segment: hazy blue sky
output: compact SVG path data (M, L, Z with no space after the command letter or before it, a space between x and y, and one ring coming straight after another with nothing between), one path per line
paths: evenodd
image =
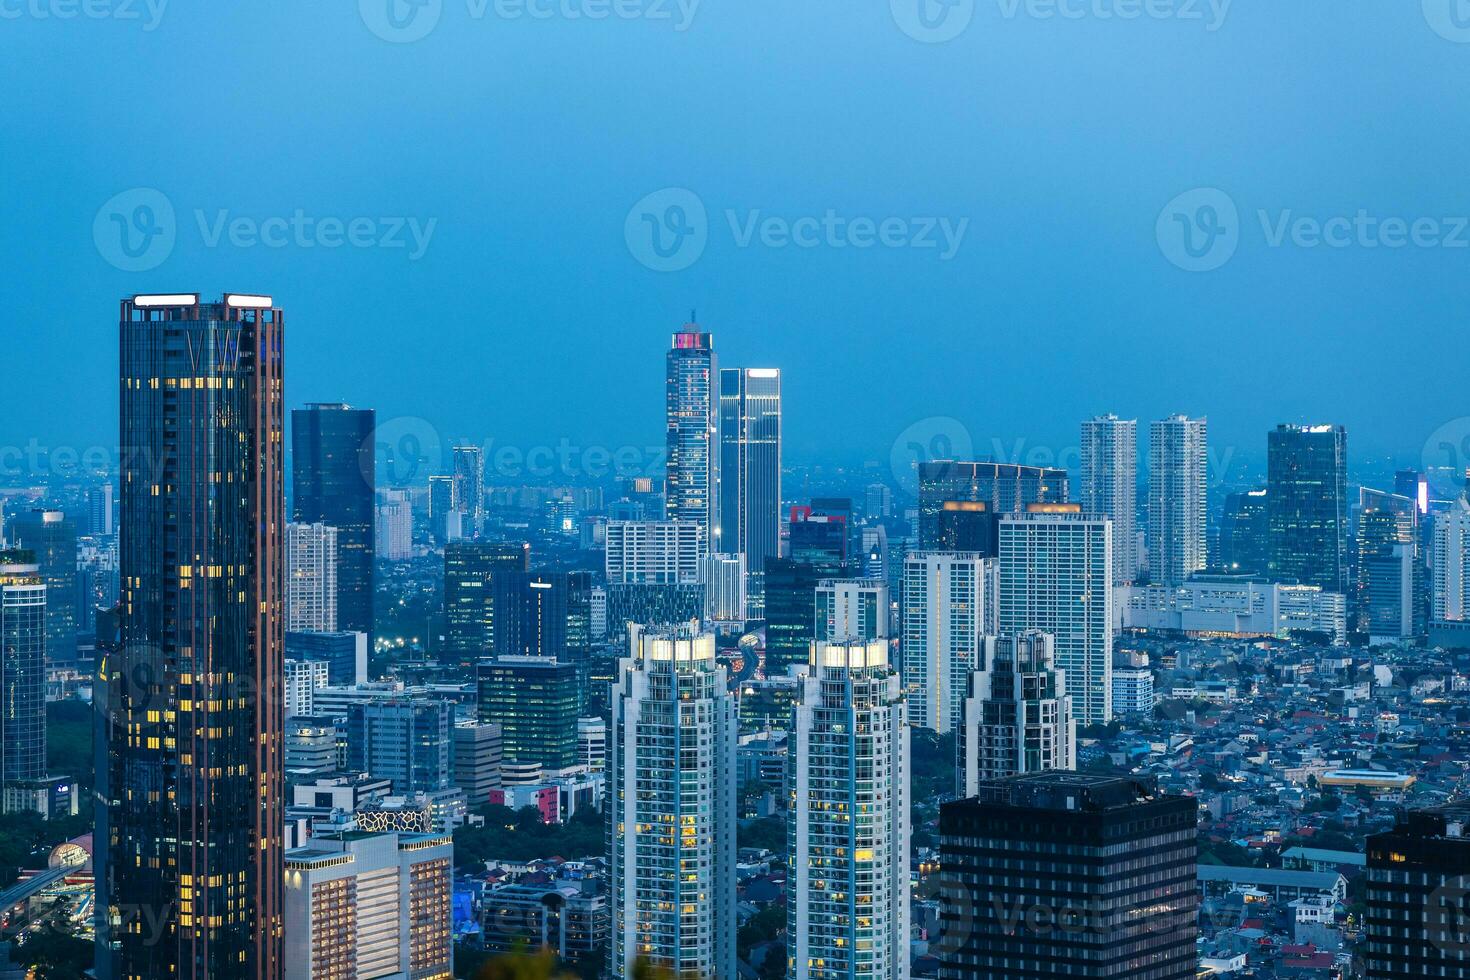
M1144 420L1177 411L1209 415L1215 442L1259 454L1266 428L1283 419L1344 422L1354 449L1416 452L1439 426L1469 414L1465 318L1470 246L1467 158L1470 14L1458 21L1451 1L1237 0L1224 10L1206 0L977 0L918 20L913 0L682 0L431 0L422 10L391 0L172 1L0 0L5 150L0 290L6 387L0 444L84 445L115 442L117 299L140 290L269 291L288 312L288 400L343 400L429 421L448 436L509 443L645 444L661 439L663 349L694 306L726 363L784 367L789 453L885 457L901 430L933 415L958 418L978 445L1074 446L1078 418L1108 409ZM684 269L656 272L643 217L678 225L666 187L691 191L707 213ZM1282 219L1356 217L1439 221L1402 248L1385 247L1379 226L1334 230L1344 247L1314 246L1310 226L1271 242ZM826 215L888 223L889 243L860 249L819 227ZM319 220L359 223L359 241L397 238L408 247L323 247ZM256 243L299 213L311 222L310 247ZM793 222L815 247L781 246L781 227L750 224L771 217ZM131 237L165 220L152 189L174 210L174 239ZM933 223L936 248L898 247ZM421 250L393 219L411 219L428 240ZM1204 254L1192 257L1178 237L1187 225ZM954 39L927 44L925 23ZM123 225L142 255L121 252Z

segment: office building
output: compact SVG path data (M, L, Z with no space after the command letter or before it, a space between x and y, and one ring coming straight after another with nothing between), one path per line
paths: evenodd
M1266 489L1260 488L1229 494L1226 498L1218 542L1218 555L1211 565L1227 573L1263 576L1268 574L1270 566L1270 540Z
M726 369L720 370L719 423L720 454L719 471L718 519L710 549L718 553L744 555L751 578L747 585L747 595L754 604L757 618L763 606L763 576L766 559L780 556L781 459L782 417L781 373L776 369Z
M345 752L347 735L345 722L339 727L337 718L306 714L299 714L287 719L285 729L284 764L288 779L294 787L302 782L334 773L346 766Z
M1271 576L1274 581L1317 586L1329 592L1348 594L1348 506L1346 484L1346 431L1339 425L1280 425L1268 435L1268 520L1271 551Z
M375 559L376 411L335 403L316 403L292 412L292 453L293 520L300 523L320 523L337 529L337 629L366 633L370 647L375 633L374 617Z
M325 978L418 978L444 980L453 976L453 843L449 835L354 832L319 836L285 853L285 980L321 980Z
M449 475L430 475L428 479L428 506L431 532L435 539L441 543L456 540L462 536L463 522L460 513L455 507L454 494L454 478Z
M500 726L493 724L465 721L454 725L451 732L452 784L464 792L467 805L473 808L489 803L490 792L502 786L501 771L503 763L503 741Z
M596 957L600 966L605 960L605 947L608 937L608 897L600 882L590 877L572 881L563 880L549 884L505 884L492 889L485 895L483 917L483 941L486 949L494 953L515 953L527 950L549 950L562 960L589 963Z
M1176 631L1194 636L1244 638L1266 637L1287 638L1293 632L1321 633L1329 643L1345 644L1347 637L1346 597L1311 586L1293 586L1267 583L1252 575L1198 574L1176 587L1157 585L1132 587L1122 602L1123 627L1129 629Z
M1458 622L1470 618L1470 501L1462 494L1448 508L1433 515L1431 558L1432 564L1431 617L1436 622L1454 621Z
M705 545L710 548L718 521L719 456L718 435L719 420L717 363L711 334L699 332L693 323L674 335L666 359L666 513L669 520L696 525L702 529Z
M808 664L814 639L816 587L824 579L847 577L856 569L849 559L850 533L846 517L838 513L817 513L814 507L793 507L790 518L789 558L767 558L765 573L765 596L766 644L765 677L783 676L791 667Z
M605 771L607 760L608 729L606 721L600 717L585 717L578 719L577 726L579 749L579 765L591 772Z
M95 639L98 626L98 611L113 609L117 605L119 585L118 572L117 538L115 534L103 537L86 537L78 539L77 576L77 625L79 634Z
M1153 672L1146 666L1114 667L1112 684L1114 716L1135 715L1151 717L1155 702Z
M905 560L902 611L902 673L909 700L909 720L914 726L945 734L960 722L970 675L978 666L985 619L985 558L977 553L920 551L909 554Z
M1206 420L1177 415L1150 424L1148 523L1147 543L1152 581L1164 584L1179 584L1207 566L1206 544L1208 465ZM1119 530L1114 524L1114 550L1120 547Z
M484 485L484 463L483 450L476 446L459 446L452 449L453 480L452 485L452 508L461 514L466 525L461 532L467 535L477 534L482 526L485 502Z
M407 491L391 490L385 492L383 501L377 509L376 548L377 558L387 561L404 561L413 557L413 514L410 496Z
M998 524L1000 513L991 510L989 503L982 501L944 501L935 517L936 528L930 550L976 553L989 559L998 555Z
M940 871L957 891L942 915L945 939L939 952L941 980L994 980L1068 976L1114 980L1192 980L1196 977L1198 804L1193 798L1161 795L1146 779L1052 771L981 783L976 796L941 806Z
M1470 808L1462 802L1402 813L1393 830L1370 835L1367 840L1367 884L1364 923L1365 942L1361 950L1362 975L1371 980L1419 980L1423 978L1470 978L1470 952L1466 943L1463 905L1470 868Z
M283 372L284 314L266 297L232 295L207 303L195 294L123 299L120 318L121 452L120 572L122 585L119 645L99 664L100 740L107 748L96 786L97 974L107 980L141 977L205 978L243 976L275 980L282 975L282 696L284 604ZM140 906L162 917L148 930L128 927Z
M1423 633L1425 624L1420 614L1420 568L1415 544L1396 544L1366 559L1363 568L1364 581L1362 586L1366 605L1365 630L1373 644L1403 642Z
M1076 742L1075 721L1064 675L1055 665L1054 637L1038 631L985 638L980 667L970 675L957 741L959 797L976 796L982 782L1026 773L1076 769Z
M105 482L97 486L89 488L87 492L87 509L88 513L87 534L94 537L109 536L115 533L115 486L110 482Z
M302 661L287 658L284 663L283 685L285 718L289 720L296 715L313 715L315 691L330 684L329 664L324 661Z
M507 763L534 764L549 770L561 770L577 765L577 722L580 712L580 676L576 665L549 658L506 656L480 663L478 670L478 718L480 722L499 725L502 733L503 755Z
M367 683L367 637L364 633L339 631L327 633L288 632L285 636L285 654L287 658L298 661L320 661L327 664L329 685L344 686Z
M1108 517L1113 523L1114 557L1114 585L1126 585L1135 581L1138 570L1138 558L1136 546L1137 482L1137 420L1125 420L1110 414L1083 421L1081 428L1081 463L1080 504L1084 512Z
M337 631L338 565L338 529L322 524L289 523L286 527L286 630L294 632L333 632Z
M1104 724L1111 719L1111 678L1115 612L1113 603L1111 523L1105 518L1083 514L1075 505L1032 505L1026 514L1005 516L1000 523L999 600L998 628L1001 635L1037 629L1054 635L1057 666L1064 672L1078 725Z
M606 613L609 631L613 637L626 637L629 624L650 625L668 625L686 622L704 617L708 597L706 587L698 582L662 585L642 584L613 584L604 588L607 599Z
M702 528L695 524L670 521L609 521L606 530L605 572L608 584L646 584L657 585L697 583L701 581L701 557L708 553L704 540Z
M889 627L890 600L887 581L873 579L825 579L818 583L815 596L815 641L835 642L844 639L871 640L887 640L890 634Z
M864 513L869 522L884 520L893 516L894 510L892 489L884 483L869 484L865 491L864 508Z
M717 663L715 634L685 628L633 631L613 697L606 790L611 812L611 924L609 971L614 980L631 980L638 959L678 976L736 977L736 706L724 668Z
M936 461L919 463L920 498L919 503L919 547L928 550L944 550L940 536L940 517L946 502L982 502L990 514L1019 513L1032 503L1065 503L1068 499L1068 479L1066 470L991 462Z
M530 544L477 541L451 541L444 546L444 582L446 637L442 658L445 663L466 665L490 654L494 648L495 590L493 583L496 573L527 573L530 566Z
M0 786L44 779L47 771L46 662L48 587L32 552L18 550L0 551L0 649L5 654L0 660Z
M788 818L787 945L791 976L800 980L838 980L859 977L905 980L909 976L910 834L910 753L902 681L889 665L888 644L882 640L817 642L791 715L787 778L792 802Z
M445 701L394 698L355 705L348 715L348 768L392 781L394 794L440 791L451 787L451 730L453 726L453 705Z
M31 552L47 590L47 657L49 663L66 663L76 659L78 619L78 545L75 524L64 512L56 510L24 510L12 516L6 531L11 546Z
M490 581L491 603L494 612L491 633L491 653L496 656L538 657L559 658L585 670L590 656L590 624L591 574L585 571L555 572L500 571L492 574Z
M706 556L701 563L701 578L704 584L705 596L704 618L712 623L730 624L742 630L750 615L746 586L748 581L746 560L744 555L712 554Z

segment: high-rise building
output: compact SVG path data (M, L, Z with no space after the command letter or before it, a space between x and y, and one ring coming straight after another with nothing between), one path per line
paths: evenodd
M391 490L385 492L383 501L378 507L376 537L376 552L379 559L389 561L405 561L413 556L413 515L411 499L407 491Z
M32 553L27 550L0 551L0 669L0 785L43 779L47 770L46 683L47 669L46 660L48 588Z
M530 544L477 541L457 541L446 544L444 551L444 581L446 640L442 658L445 663L470 664L490 654L494 648L494 620L495 616L493 579L497 573L509 572L526 573L530 566Z
M591 772L600 772L606 769L607 759L608 730L606 721L600 717L584 717L579 719L577 724L579 748L579 764Z
M1220 531L1217 558L1211 563L1226 573L1266 575L1270 566L1270 540L1266 489L1260 488L1228 494L1225 502Z
M105 482L97 486L90 488L87 493L88 521L88 534L92 536L102 536L111 535L115 532L114 509L115 488L111 482Z
M287 658L284 663L283 685L284 695L284 717L288 720L296 716L312 715L314 711L314 694L316 690L328 686L330 682L330 666L326 661L298 660Z
M934 519L936 529L932 537L931 550L977 553L985 557L996 557L998 553L998 522L1001 515L990 508L990 504L984 501L944 501Z
M736 977L736 772L737 712L725 669L717 663L715 634L683 628L653 630L633 629L613 697L607 792L611 816L611 931L609 967L613 980L630 980L640 959L675 976Z
M97 973L108 980L142 977L204 978L246 976L275 980L282 975L283 814L281 681L284 615L283 313L267 296L231 295L206 303L197 295L135 296L121 302L120 565L122 586L119 646L100 663L101 739L107 750L96 791ZM139 929L140 908L154 923Z
M333 632L337 631L338 567L338 529L322 524L289 523L286 527L286 630L296 632Z
M1433 514L1432 575L1432 597L1431 618L1436 621L1460 621L1470 618L1470 503L1463 494L1446 510Z
M879 579L827 579L819 582L815 594L815 641L820 642L834 642L847 639L868 640L887 640L889 636L889 589L886 581Z
M983 502L991 514L1019 513L1032 503L1065 503L1069 499L1067 470L991 462L934 461L919 464L920 497L919 504L919 546L927 550L941 549L940 516L946 502Z
M746 592L758 616L763 605L763 576L765 559L780 555L781 455L782 416L781 375L778 369L726 369L720 370L719 427L720 449L718 515L715 539L709 547L719 553L744 555L750 579Z
M605 572L608 584L652 584L659 585L696 583L700 581L701 559L708 551L703 536L703 531L698 525L671 521L609 521L606 530Z
M798 980L840 980L857 977L905 980L909 977L910 755L902 683L889 663L887 642L852 640L816 643L807 673L801 678L791 719L787 774L792 800L788 820L787 932L789 976Z
M1346 434L1343 427L1330 425L1280 425L1268 435L1268 519L1271 548L1271 574L1274 581L1320 586L1326 591L1348 594L1348 506L1346 484Z
M12 516L7 532L10 543L33 554L43 580L47 586L47 657L50 662L68 662L76 658L78 619L78 548L75 524L64 512L55 510L26 510Z
M579 716L581 679L576 665L543 657L498 657L481 663L478 668L478 718L480 722L498 725L501 729L504 759L511 763L539 765L550 770L566 769L577 765L577 720Z
M914 726L945 734L961 721L964 699L970 674L977 668L985 620L985 565L988 560L977 553L919 551L906 556L902 608L902 673L909 700L909 720Z
M459 446L452 449L453 480L452 487L452 507L461 513L467 525L463 533L474 534L480 530L484 513L484 461L482 448L477 446Z
M1208 476L1207 423L1205 419L1191 419L1183 414L1151 422L1149 451L1148 548L1152 581L1164 584L1179 584L1207 566L1207 498ZM1115 523L1113 530L1114 551L1120 547L1119 529Z
M1196 975L1198 803L1191 797L1161 795L1146 779L1050 771L980 783L976 797L941 806L941 871L954 890L943 915L945 940L939 953L941 980L981 980L1069 976L1115 980L1194 980Z
M549 572L499 571L493 574L490 581L491 599L494 612L491 634L491 651L496 656L542 657L557 658L585 670L591 652L590 621L591 575L585 571Z
M465 793L467 805L472 808L488 803L490 791L502 785L503 744L502 731L498 725L465 720L455 725L451 731L452 783Z
M970 797L979 792L980 782L1016 775L1049 770L1076 769L1075 721L1064 675L1055 665L1054 637L1038 630L984 638L980 667L971 674L957 740L959 797Z
M453 726L453 704L440 700L394 698L355 705L348 716L348 762L351 769L392 781L394 794L431 793L448 788L451 783L451 730Z
M451 914L453 906L453 842L449 835L355 832L316 836L285 854L285 980L318 980L329 977L446 978L453 976L453 944Z
M442 543L459 539L463 533L462 521L455 506L454 495L454 478L449 475L430 475L428 479L428 504L431 532L436 540Z
M303 661L320 661L327 663L329 684L336 686L361 684L367 682L367 638L365 633L338 631L329 633L289 632L285 634L285 654L288 659Z
M1111 678L1115 614L1113 603L1111 524L1106 518L1083 514L1075 505L1032 505L1027 513L1003 517L1000 527L999 591L1000 603L998 626L1000 635L1037 629L1054 635L1057 666L1063 671L1079 725L1103 724L1111 719Z
M1424 624L1420 613L1420 565L1415 544L1397 544L1366 559L1363 566L1364 581L1362 586L1366 614L1361 630L1368 633L1371 643L1388 643L1404 641L1422 633Z
M1405 812L1393 829L1367 837L1367 887L1364 920L1366 942L1361 951L1361 962L1368 980L1419 980L1424 977L1470 979L1470 950L1466 946L1463 905L1470 862L1470 807L1463 802Z
M748 579L744 555L710 554L703 559L701 576L705 592L705 607L704 618L715 623L732 623L742 627L750 617L746 589Z
M1083 421L1081 428L1081 468L1080 503L1084 512L1106 516L1113 522L1114 556L1114 583L1120 585L1135 582L1138 570L1135 529L1137 508L1137 421L1121 419L1111 414Z
M1113 708L1115 716L1134 714L1151 716L1155 703L1154 684L1152 671L1146 666L1129 666L1127 667L1115 667L1113 674Z
M711 546L718 521L719 453L718 447L719 403L716 358L711 334L699 332L693 323L674 335L666 360L666 510L668 519L702 527L707 548Z
M375 634L374 611L376 420L376 411L335 403L316 403L292 412L292 454L293 520L303 523L321 523L337 529L338 558L337 577L337 629L367 633L370 648Z
M865 491L864 514L869 521L885 520L893 515L893 494L890 487L882 483L869 484Z

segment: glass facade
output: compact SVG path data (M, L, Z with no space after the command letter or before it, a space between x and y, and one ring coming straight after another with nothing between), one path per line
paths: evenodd
M6 527L11 543L32 553L47 587L47 654L49 662L68 662L75 659L77 650L78 610L78 544L75 523L61 511L31 510L14 514Z
M1315 426L1281 425L1269 434L1267 501L1272 581L1318 586L1326 591L1348 593L1348 509L1346 483L1346 433L1341 426L1321 425Z
M577 720L579 716L581 675L575 664L539 657L500 657L480 664L478 668L478 721L501 726L504 759L508 762L539 764L549 769L563 769L576 765L578 760Z
M47 757L46 703L45 699L48 589L31 552L25 551L0 552L0 781L5 784L42 779L46 775Z

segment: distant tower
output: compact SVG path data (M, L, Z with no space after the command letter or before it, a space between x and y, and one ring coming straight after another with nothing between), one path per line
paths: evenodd
M338 572L338 533L336 528L321 524L290 523L286 528L286 555L287 577L286 607L288 632L333 632L337 630Z
M696 524L703 528L706 546L711 547L718 519L719 454L718 449L718 397L716 360L711 334L699 332L693 323L674 335L666 360L666 473L667 517L671 520Z
M910 754L901 680L888 663L888 644L884 640L817 642L792 711L788 774L793 800L788 819L788 975L796 980L835 980L846 977L904 980L909 976Z
M1114 584L1131 584L1135 579L1138 567L1135 535L1137 483L1137 422L1107 414L1082 422L1081 452L1082 456L1080 502L1084 512L1109 517L1113 523L1114 555Z
M0 782L6 784L44 778L47 768L46 691L46 620L48 589L30 551L0 551L0 648L5 654L0 660Z
M780 554L781 454L782 422L781 375L778 369L726 369L720 371L719 428L720 442L718 516L713 552L745 555L748 573L747 596L758 619L763 609L763 575L766 559Z
M47 587L47 656L49 662L68 662L75 659L78 622L78 545L75 524L63 511L37 509L17 513L12 518L7 532L12 545L31 552Z
M616 980L630 980L637 960L644 959L678 977L736 978L736 787L735 750L738 733L736 703L729 691L726 670L716 662L715 634L686 627L649 631L634 627L613 694L607 791L612 821L610 974Z
M1329 592L1348 593L1348 508L1346 484L1346 435L1344 427L1329 425L1280 425L1268 435L1268 484L1267 503L1271 553L1271 574L1274 581L1317 586Z
M482 449L477 446L460 446L452 449L453 477L453 505L463 516L467 524L466 533L479 533L484 513L484 462Z
M1148 547L1152 580L1162 584L1179 584L1207 566L1207 421L1176 415L1150 424L1149 514ZM1113 530L1114 549L1120 547L1119 530L1115 523Z

